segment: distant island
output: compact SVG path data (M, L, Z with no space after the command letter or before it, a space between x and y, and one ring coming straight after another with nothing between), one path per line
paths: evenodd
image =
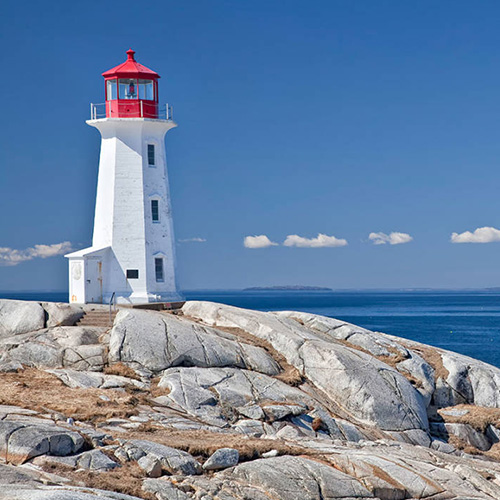
M292 285L287 286L280 286L258 287L251 287L243 289L243 291L332 291L332 289L327 287L312 286Z

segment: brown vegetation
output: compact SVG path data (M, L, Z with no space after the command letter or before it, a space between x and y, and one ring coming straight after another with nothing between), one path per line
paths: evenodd
M105 367L103 371L105 374L121 376L141 381L140 377L133 369L121 362L117 362L112 364Z
M94 472L87 470L80 470L76 471L69 467L61 464L49 463L43 465L42 468L47 472L61 476L70 479L75 485L85 485L86 487L110 491L133 496L147 500L156 500L157 497L153 494L142 491L142 480L145 476L141 468L134 462L127 462L120 467L106 472Z
M0 396L0 404L18 406L44 413L53 413L83 421L97 423L110 418L125 418L137 414L136 405L148 401L146 393L132 394L121 391L96 389L70 388L65 385L55 376L46 372L31 368L17 373L6 373L0 374L0 382L2 389ZM105 395L109 401L100 398Z
M141 439L148 440L185 451L195 456L207 458L221 447L230 447L239 450L241 460L254 459L271 450L276 449L280 455L300 455L308 452L303 448L298 446L290 446L279 440L266 440L255 438L249 438L239 434L213 432L204 430L194 430L184 431L167 429L148 424L128 433L129 439Z
M448 438L448 443L467 454L474 455L482 455L486 453L483 452L468 443L467 443L460 438L455 435L450 434Z
M489 425L493 426L500 429L500 408L489 408L472 405L461 404L451 407L444 408L437 410L438 413L443 420L448 423L455 423L468 424L480 432L484 432ZM460 416L456 416L445 414L449 410L467 410L467 414Z
M315 417L311 425L314 431L317 432L321 430L326 430L326 426L320 417Z
M401 340L400 343L407 348L415 352L423 358L434 369L434 373L435 379L441 378L445 381L449 375L449 371L444 367L441 355L438 349L421 345L413 344L409 345Z
M377 360L378 359L395 368L397 364L409 358L409 355L400 351L396 348L388 345L384 347L389 351L390 355L388 356L377 356Z

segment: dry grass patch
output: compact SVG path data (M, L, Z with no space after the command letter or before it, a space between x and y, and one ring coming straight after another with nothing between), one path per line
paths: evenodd
M437 412L444 421L448 423L455 423L468 424L472 427L480 432L484 432L490 424L491 425L500 429L500 409L483 407L472 405L461 404L455 406L438 409ZM449 410L467 410L467 414L460 416L455 416L444 413Z
M140 376L130 367L121 362L117 362L112 364L105 367L103 371L105 374L121 376L137 380L141 380Z
M151 380L149 394L154 398L161 396L165 396L169 394L170 394L171 390L167 387L163 388L158 386L159 383L161 379L161 377L156 377L152 379Z
M444 367L441 355L439 351L435 348L423 346L411 345L407 345L404 341L400 341L401 344L408 349L415 352L423 358L427 363L431 365L434 370L435 379L441 378L445 381L449 375L449 371Z
M484 455L496 461L500 462L500 443L496 443L491 446L491 449L486 452L484 452Z
M145 475L136 462L127 462L121 466L109 471L103 472L94 472L86 470L80 470L76 471L66 466L59 464L45 464L41 467L47 472L61 476L71 480L74 485L114 492L137 497L146 500L158 500L154 494L142 491L142 481Z
M409 358L408 354L403 353L396 348L391 346L383 346L388 350L390 354L389 356L376 356L376 358L395 368L397 364Z
M450 434L448 438L448 443L455 447L455 448L460 450L468 454L473 455L481 455L485 454L485 453L454 435Z
M65 385L55 376L46 372L31 368L17 373L8 373L0 374L0 382L2 389L0 396L0 404L18 406L44 413L53 412L82 421L93 423L101 422L111 418L127 418L138 413L135 407L139 404L148 402L146 394L138 393L131 394L119 391L90 388L71 388ZM105 401L99 397L104 395L111 400Z
M302 384L303 378L298 369L291 365L287 365L282 372L274 377L275 378L288 385L296 387Z
M240 434L220 433L201 430L191 430L185 431L165 429L151 424L147 424L128 433L129 439L142 439L156 442L174 448L185 451L195 456L207 458L223 446L237 449L242 460L248 460L257 458L266 452L276 449L280 455L299 455L312 453L301 447L288 445L280 440L272 440L253 438L248 438Z

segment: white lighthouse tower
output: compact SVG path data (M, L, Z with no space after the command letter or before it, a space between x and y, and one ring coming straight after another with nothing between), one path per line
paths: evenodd
M164 140L165 133L176 125L172 119L170 106L160 109L158 98L158 74L135 61L133 50L129 50L124 63L104 73L105 83L105 104L91 106L91 119L86 123L98 129L102 136L92 246L65 256L69 259L69 298L71 303L107 303L112 299L119 303L139 304L153 302L171 302L179 299L176 288L174 239Z

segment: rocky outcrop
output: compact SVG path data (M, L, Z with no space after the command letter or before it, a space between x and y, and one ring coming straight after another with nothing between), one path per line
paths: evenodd
M402 431L412 429L427 429L428 424L424 399L405 377L396 370L363 351L351 348L336 341L337 339L326 331L308 329L303 324L281 314L275 315L253 311L242 311L232 307L209 303L189 302L184 307L185 314L215 326L236 327L267 341L278 351L309 380L328 397L335 406L360 423L376 426L385 430Z
M0 452L5 460L12 463L23 463L28 460L40 455L46 455L63 456L72 454L80 450L83 446L84 440L80 434L60 427L47 424L34 424L28 425L22 421L10 420L0 421Z
M262 349L245 343L241 343L232 335L167 314L152 314L148 311L130 311L122 310L117 314L110 338L110 360L119 361L144 369L154 374L174 366L225 367L238 367L273 375L278 373L279 367L272 357Z
M0 427L0 499L50 499L59 500L122 499L236 500L405 499L454 500L500 498L500 370L471 358L365 329L335 319L297 312L264 313L204 302L187 302L179 314L131 309L120 310L111 329L75 325L84 309L67 305L0 301Z
M45 312L42 306L38 303L13 300L0 300L0 338L27 333L44 328L45 324Z
M234 498L244 498L248 490L253 491L253 497L261 499L268 497L286 500L293 494L296 498L307 499L373 498L373 494L356 479L328 465L307 458L287 456L257 460L239 465L229 472L221 473L220 477L223 491L226 490L232 494Z
M52 328L58 326L74 326L84 316L84 310L82 306L71 304L67 304L44 302L41 304L46 313L47 317L46 324L47 328Z
M18 367L21 365L39 368L57 368L62 367L85 371L99 371L103 369L106 362L106 346L99 342L99 336L102 332L101 328L83 327L66 327L40 330L33 332L6 337L0 340L0 371L12 371L12 366Z

